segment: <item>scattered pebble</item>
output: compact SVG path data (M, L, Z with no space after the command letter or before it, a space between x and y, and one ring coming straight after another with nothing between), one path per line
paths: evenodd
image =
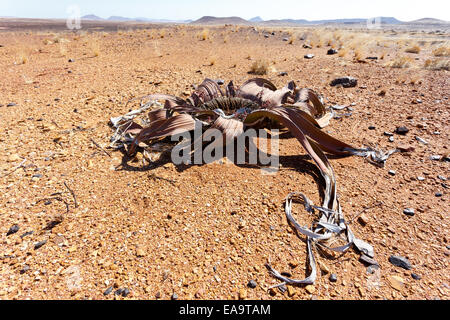
M403 210L403 213L406 215L410 216L414 216L415 214L415 210L411 208L407 208Z
M315 291L315 287L312 285L308 285L305 287L306 291L310 294L313 294Z
M394 265L398 267L400 267L404 269L409 270L412 268L411 264L407 258L400 256L395 256L393 255L389 257L389 262Z
M281 72L280 71L279 76L286 76L289 74L286 72Z
M327 55L333 55L338 53L339 52L335 49L332 48L327 51Z
M436 192L435 195L437 197L441 197L444 195L440 192Z
M394 176L396 175L396 171L394 170L390 170L388 173L389 175Z
M175 293L173 293L173 295L171 297L172 300L178 300L178 295Z
M421 280L421 276L418 275L414 273L411 274L411 275L414 280Z
M113 286L108 287L104 292L103 295L105 295L105 296L110 294L113 290Z
M438 174L437 178L443 181L447 181L447 178L443 176L439 175Z
M253 280L250 280L247 285L248 287L253 289L257 287L257 283Z
M374 130L377 128L374 126L369 126L368 129L370 130Z
M306 59L312 59L316 56L313 54L307 54L303 57Z
M379 266L378 262L375 260L371 258L364 254L363 253L360 257L360 261L370 266L371 265L375 265Z
M36 250L40 248L46 244L47 240L42 240L44 241L41 241L35 244L34 246L34 250Z
M415 138L418 142L423 144L426 145L428 144L428 142L422 138L417 136Z
M394 137L392 136L389 137L389 142L394 142Z
M15 103L9 103L8 102L7 107L11 107L16 106L18 105Z
M397 276L388 276L387 278L389 283L391 286L393 288L401 292L404 287L404 281L401 277Z
M71 63L76 61L73 59L69 59L68 62Z
M10 228L7 233L6 236L7 236L17 233L19 230L20 229L18 225L16 225L18 224L14 225L11 227Z
M409 129L404 126L400 126L402 127L397 127L395 131L397 134L402 135L406 135L409 131Z
M334 283L337 282L337 275L333 273L334 274L331 274L329 278L330 282Z
M337 78L333 80L330 84L332 86L342 85L345 88L355 87L357 84L358 79L351 77L340 77L342 78Z
M436 161L437 161L441 160L441 156L439 155L434 155L430 156L430 159Z
M25 273L29 270L30 270L30 266L28 265L24 265L23 267L19 272L20 274L24 274Z
M420 176L418 176L417 179L419 181L423 181L426 179L424 177Z

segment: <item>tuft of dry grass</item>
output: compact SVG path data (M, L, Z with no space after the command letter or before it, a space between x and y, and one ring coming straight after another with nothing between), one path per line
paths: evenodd
M450 60L448 59L428 59L427 61L426 59L424 66L426 69L435 70L443 70L450 71Z
M442 46L436 49L432 52L434 56L439 57L449 57L450 55L450 47L446 46Z
M26 64L29 60L28 56L23 52L21 52L18 56L18 61L15 63L20 64Z
M346 56L349 50L347 50L349 49L344 47L340 49L338 53L338 56L343 58L344 57Z
M410 53L419 54L421 50L420 46L416 45L412 45L414 46L408 47L405 51L405 52Z
M401 56L402 57L398 57L394 60L388 63L387 66L394 68L407 68L411 67L413 60L413 59L409 57Z
M267 74L267 73L269 66L268 62L261 60L256 60L251 66L249 73L257 75L263 75Z
M354 51L354 61L359 62L365 62L364 57L364 51L360 48L356 48Z
M199 36L201 41L205 41L209 39L209 30L207 29L203 29Z

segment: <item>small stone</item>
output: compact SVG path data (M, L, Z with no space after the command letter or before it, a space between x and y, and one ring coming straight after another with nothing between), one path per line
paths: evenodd
M421 276L418 275L414 273L411 274L411 275L414 280L421 280Z
M369 126L368 129L370 130L374 130L377 128L374 126Z
M173 295L171 297L172 300L178 300L178 295L175 293L173 293Z
M20 271L19 270L20 274L24 274L25 273L29 270L30 270L30 266L28 265L24 265L22 269Z
M342 85L345 88L356 87L357 85L357 79L352 77L340 77L342 78L337 78L333 80L330 84L332 86Z
M127 297L129 295L130 291L128 288L124 288L121 295L124 297Z
M308 49L312 49L312 46L308 44L303 44L303 48Z
M118 296L122 295L122 294L124 290L123 288L121 288L117 289L114 293L116 295L120 295Z
M397 127L395 131L397 134L402 135L406 135L409 131L409 129L404 126L400 126L402 127Z
M403 210L403 213L406 215L410 216L414 216L415 214L415 210L411 208L407 208Z
M415 136L415 139L420 143L425 144L423 145L428 145L428 142L422 138L421 137Z
M306 59L312 59L316 56L313 54L307 54L303 57Z
M307 285L305 288L305 289L309 294L313 294L315 291L315 287L312 285Z
M257 283L253 280L250 280L247 285L248 287L253 289L257 287Z
M16 225L18 224L14 225L11 227L10 228L7 233L6 236L7 236L17 233L19 230L20 229L18 225Z
M337 275L333 273L334 274L331 274L329 278L330 282L334 283L337 282Z
M286 76L289 74L286 72L281 72L280 71L279 76Z
M423 181L426 179L424 177L420 176L418 176L417 179L419 181Z
M397 276L388 276L387 279L392 288L393 288L401 292L404 287L404 281L401 277Z
M395 266L403 268L407 270L410 270L412 267L408 259L404 257L400 256L395 256L393 255L389 257L389 262Z
M69 59L68 62L71 63L76 61L73 59Z
M447 181L447 178L443 176L439 175L438 174L437 178L443 181Z
M105 296L110 294L113 290L113 286L108 287L104 292L103 295L105 295Z
M327 51L327 55L333 55L338 53L339 52L335 49L332 48Z
M394 176L396 175L396 171L394 170L390 170L388 173L389 175Z
M392 136L391 137L390 136L388 140L390 141L388 142L394 142L394 137Z
M160 299L161 297L161 293L159 291L155 294L155 298L157 299Z
M437 197L441 197L444 195L440 192L436 192L435 195Z
M42 240L44 241L41 241L35 244L34 246L34 250L36 250L40 248L44 245L46 244L47 240Z
M9 103L8 102L7 107L11 107L16 106L18 105L15 103Z
M243 300L247 298L247 291L243 288L239 290L239 299Z
M385 132L383 133L385 136L389 136L389 137L393 136L393 134L389 132Z
M289 297L293 297L296 293L296 291L294 287L293 286L289 286L287 287L288 295Z
M322 262L319 262L319 267L322 272L322 274L326 274L330 273L330 271L327 265Z
M375 265L379 266L378 262L375 260L371 258L364 254L363 253L360 257L360 261L370 266L371 265Z
M372 265L368 266L366 270L368 274L374 274L379 268L379 266L377 265Z
M216 83L219 85L223 85L225 82L226 81L222 79L218 79L217 81L216 79Z
M136 256L139 257L143 257L145 256L145 252L142 248L138 247L136 250Z
M434 155L430 156L430 159L436 161L442 160L440 159L443 158L439 155Z
M289 41L289 38L284 38L281 40L285 41Z

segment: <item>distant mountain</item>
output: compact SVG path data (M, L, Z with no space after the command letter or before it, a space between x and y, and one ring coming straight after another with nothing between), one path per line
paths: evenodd
M407 23L411 24L450 24L450 22L448 21L441 20L432 18L424 18L416 20Z
M90 15L86 15L80 18L83 20L104 20L104 19L93 14L88 14Z
M253 22L258 22L256 23L260 22L263 22L264 20L259 16L252 18L248 21Z
M271 20L263 22L266 24L273 24L271 25L280 24L286 25L289 24L305 24L309 25L332 24L365 24L367 21L367 19L356 18L352 19L338 19L320 20L316 20L310 21L303 19L296 20L292 19ZM392 17L379 17L381 24L398 24L402 23L402 22Z
M107 19L107 20L112 21L118 21L122 22L127 21L133 21L135 20L130 18L118 16L112 16Z
M221 17L205 16L195 21L191 22L193 24L213 25L220 24L249 24L249 21L246 20L239 17Z

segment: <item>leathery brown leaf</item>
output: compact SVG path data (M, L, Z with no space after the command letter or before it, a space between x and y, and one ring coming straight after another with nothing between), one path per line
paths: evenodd
M304 194L296 192L289 194L286 199L285 212L289 223L299 232L307 236L307 251L310 267L310 274L306 279L298 280L287 278L271 267L270 262L266 265L270 272L284 284L312 284L316 279L316 271L314 249L317 245L333 251L344 252L353 246L363 254L374 257L373 248L367 243L356 238L346 223L338 201L335 175L325 153L341 156L361 156L376 164L383 164L391 154L399 150L392 150L386 153L369 148L358 149L329 135L320 129L327 125L332 117L314 91L306 88L298 88L293 80L280 90L268 80L261 78L255 78L247 81L237 88L231 81L224 92L216 82L210 79L205 79L187 100L172 95L152 94L140 99L150 101L141 110L146 110L155 100L164 101L164 107L148 112L148 124L145 128L135 123L129 114L121 118L112 118L111 121L118 130L122 127L128 127L121 133L134 135L128 153L133 156L143 142L150 144L158 139L194 130L196 123L202 125L205 130L201 138L207 142L213 129L219 129L223 134L223 140L211 142L225 144L243 134L247 129L264 124L265 120L269 120L288 129L300 143L318 167L324 179L324 198L321 206L314 205ZM304 205L306 211L312 214L317 213L317 219L310 228L302 227L292 215L292 202L298 202ZM336 239L345 244L333 248Z

